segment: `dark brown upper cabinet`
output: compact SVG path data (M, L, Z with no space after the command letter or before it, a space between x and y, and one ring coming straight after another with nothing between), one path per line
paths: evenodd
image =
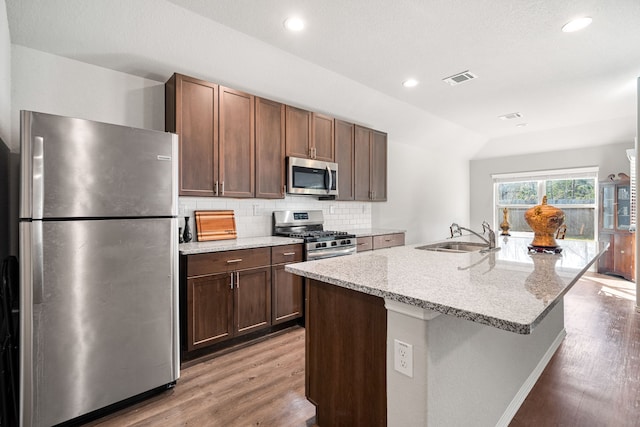
M243 92L221 86L219 92L220 117L219 122L219 182L218 195L230 197L255 197L255 191L255 101L254 96Z
M285 194L285 106L280 103L258 97L255 102L256 118L255 125L256 141L256 198L284 198Z
M355 196L354 191L354 134L355 126L351 123L336 119L335 122L335 161L338 165L338 193L337 200L354 200Z
M354 169L355 191L355 200L364 201L387 201L387 134L355 125L355 137L354 148L355 156Z
M335 158L334 149L334 119L331 117L317 113L312 113L312 135L311 146L313 154L313 159L331 162L333 162Z
M165 86L165 130L179 135L179 196L214 196L216 192L215 184L218 179L218 85L178 74L174 74L167 82Z
M286 106L285 134L286 156L321 160L334 162L334 147L333 118L322 114L314 113L294 107Z
M286 156L305 158L313 158L311 147L311 123L312 113L308 111L293 107L287 105L285 109L286 113L285 128L285 134Z

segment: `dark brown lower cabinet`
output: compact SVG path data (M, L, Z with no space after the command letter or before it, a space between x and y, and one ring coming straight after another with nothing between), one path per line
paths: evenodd
M187 279L187 285L188 304L187 326L188 336L187 341L188 351L208 346L227 339L233 335L233 291L230 286L230 276L225 273Z
M607 233L600 233L599 237L600 241L609 242L609 248L598 260L598 273L618 275L630 281L635 281L635 233L627 232Z
M316 407L316 423L319 427L338 426L386 426L387 411L386 386L386 313L383 299L337 286L313 280L307 280L306 291L306 362L305 366L306 384L306 396Z
M235 337L267 328L271 325L271 257L270 248L261 248L189 255L185 257L182 267L186 276L186 292L181 291L181 329L183 336L182 347L187 351L198 350Z
M235 316L234 333L236 336L246 334L267 327L271 325L271 267L267 267L236 272L235 289L235 297L234 312Z
M295 275L285 271L285 265L294 262L299 262L303 260L303 246L299 244L272 247L272 323L275 325L299 318L303 316L304 299L303 294L304 279L300 276Z

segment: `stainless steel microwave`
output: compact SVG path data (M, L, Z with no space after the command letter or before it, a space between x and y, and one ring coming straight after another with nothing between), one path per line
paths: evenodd
M338 166L336 163L292 157L287 157L287 192L291 194L318 195L322 196L333 195L338 195Z

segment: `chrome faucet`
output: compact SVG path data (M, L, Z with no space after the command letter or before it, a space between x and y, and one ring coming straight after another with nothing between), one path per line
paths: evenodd
M483 240L488 246L488 248L482 251L490 251L496 249L496 245L495 232L491 228L487 221L483 221L482 225L483 231L482 235L470 229L464 227L460 227L457 223L452 223L450 227L451 237L462 236L462 230L465 230L469 232ZM484 233L488 232L488 239L484 237Z

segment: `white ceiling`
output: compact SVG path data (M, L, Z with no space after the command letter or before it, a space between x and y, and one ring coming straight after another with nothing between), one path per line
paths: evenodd
M621 142L620 125L628 132L636 127L636 78L640 76L640 1L636 0L218 0L169 0L174 4L208 19L241 32L481 135L491 142L559 128L593 127L593 123L615 123L609 135L600 128L602 143ZM155 51L144 54L144 45L159 34L170 32L176 44L189 45L190 28L171 29L170 18L136 6L139 2L107 0L6 0L12 43L163 81L175 70ZM566 34L559 30L571 18L584 15L593 16L593 24L581 32ZM282 21L292 13L303 17L308 24L304 32L293 35L283 30ZM479 76L475 80L453 87L441 82L443 78L466 69ZM400 82L409 77L417 78L421 83L414 89L403 88ZM510 121L499 120L498 115L521 112L523 118ZM144 27L145 32L137 31L136 22L154 22ZM527 123L526 127L516 127L516 123Z

